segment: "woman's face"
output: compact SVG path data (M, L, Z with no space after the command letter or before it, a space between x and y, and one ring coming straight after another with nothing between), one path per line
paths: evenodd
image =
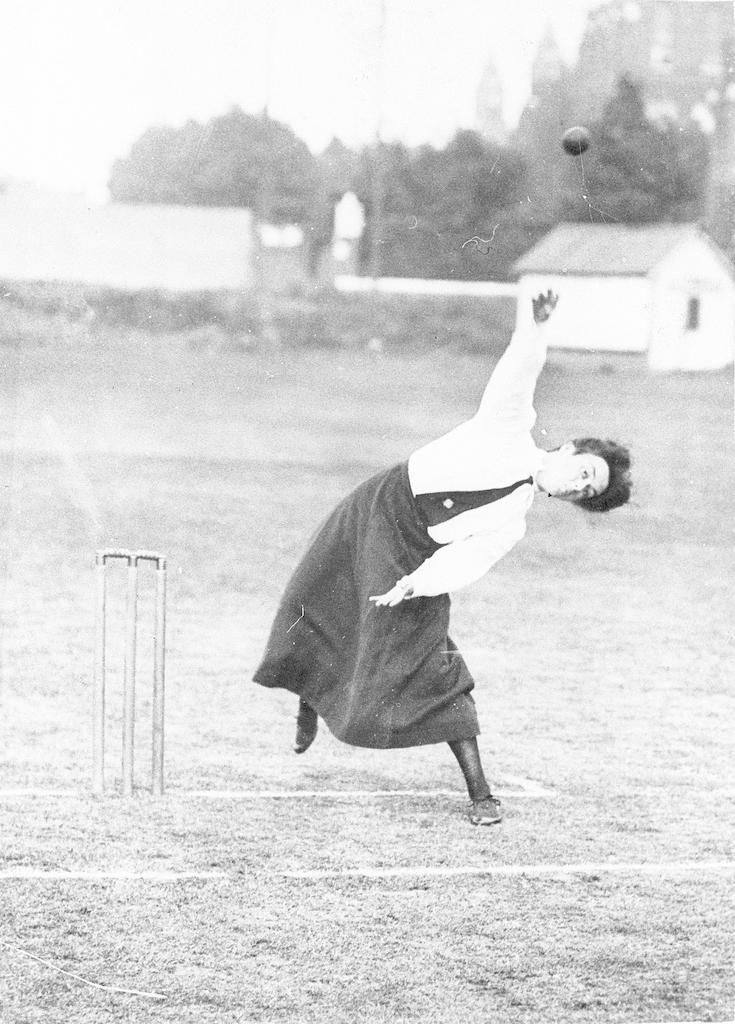
M607 462L601 457L588 452L576 452L572 442L568 442L556 451L548 452L542 469L537 475L537 483L540 488L551 496L571 501L598 495L605 491L609 484L609 468Z

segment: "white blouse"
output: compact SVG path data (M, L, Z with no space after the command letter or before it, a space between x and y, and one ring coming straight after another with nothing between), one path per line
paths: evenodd
M421 507L429 494L433 516L427 532L442 547L400 582L411 586L415 596L432 596L459 589L480 578L525 535L525 518L535 493L534 479L544 453L535 444L530 434L536 419L533 400L536 383L546 359L549 325L533 325L516 331L491 376L476 416L414 452L409 458L408 471L412 491ZM480 493L519 485L495 501Z

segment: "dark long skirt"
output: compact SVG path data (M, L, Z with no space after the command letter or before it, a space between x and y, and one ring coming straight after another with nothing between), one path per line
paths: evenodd
M284 688L304 698L340 740L353 745L374 748L404 747L469 738L480 733L471 692L474 683L464 661L448 635L450 600L448 595L413 598L394 607L376 607L367 598L387 592L399 578L414 570L437 549L417 511L410 488L406 463L372 477L347 496L320 527L288 584L275 618L264 657L253 679L263 686Z

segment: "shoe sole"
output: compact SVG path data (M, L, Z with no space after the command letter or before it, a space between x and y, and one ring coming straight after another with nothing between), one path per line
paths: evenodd
M309 738L307 742L298 743L293 746L293 750L296 754L300 754L306 752L312 745L316 738L316 733L313 737Z

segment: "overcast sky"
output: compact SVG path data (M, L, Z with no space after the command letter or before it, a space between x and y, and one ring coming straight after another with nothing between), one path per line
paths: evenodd
M0 37L0 174L101 196L113 159L126 155L133 141L152 123L180 124L189 118L205 120L236 104L251 112L261 111L268 93L270 114L286 122L317 152L335 135L356 146L374 135L376 118L379 0L4 0ZM473 126L476 85L485 65L493 59L504 80L506 119L513 124L528 93L530 66L541 31L550 23L567 58L573 58L592 0L385 0L384 137L441 144L460 126Z

